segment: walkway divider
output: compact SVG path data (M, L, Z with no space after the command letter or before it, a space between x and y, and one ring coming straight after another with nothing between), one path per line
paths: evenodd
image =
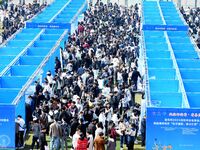
M25 54L29 47L31 47L37 39L40 39L38 38L42 35L40 34L43 34L45 30L43 30L45 29L41 30L38 34L25 48L13 59L11 63L7 65L5 69L0 73L0 77L2 77L6 72L7 74L7 72L11 67L12 66L16 63L17 63L18 60L19 62L20 56L23 56Z
M157 3L160 13L160 15L162 19L164 25L166 25L166 24L162 11L158 0Z
M48 23L52 22L65 8L68 4L69 6L69 3L73 0L69 0L56 14L48 21Z
M143 24L145 24L144 14L143 10L144 10L143 6L143 2L142 0L141 9L141 20L142 20L140 28L141 32L140 44L141 46L140 51L142 51L142 55L144 64L144 73L145 73L144 77L145 93L146 106L144 107L149 106L151 106L150 92L149 77L148 70L148 66L146 58L147 58L146 53L146 49L144 36L144 32L142 28L143 28ZM142 109L143 113L144 114L146 110L146 108L144 108ZM144 116L140 116L142 117ZM141 119L143 118L139 118Z
M188 25L183 17L182 13L181 15L179 8L178 10L178 7L174 6L174 7L176 10L184 25ZM173 5L175 5L174 2Z
M20 58L20 56L23 56L25 54L29 47L31 47L37 39L39 39L42 34L44 33L45 29L42 29L34 39L20 52L11 63L7 65L5 69L0 73L0 77L4 75L11 67L12 66L16 63L17 63L17 62ZM70 0L54 15L48 22L48 23L52 22L64 9L72 0Z
M172 48L171 41L170 43L169 38L166 31L164 31L164 34L168 45L169 51L170 49L170 54L172 58L173 63L175 68L177 77L179 81L179 86L183 97L182 106L184 108L190 108L190 107L186 93L183 83L183 82L180 72L175 56L174 52Z
M54 47L53 47L45 58L40 64L37 69L28 80L21 90L20 91L17 96L12 103L12 104L16 105L20 100L20 99L24 94L25 92L28 88L33 82L34 80L37 76L42 70L42 69L45 65L51 56L56 50L60 45L61 41L64 39L68 32L68 30L65 30L62 35L61 35L59 39L56 43Z
M85 0L85 2L77 12L74 17L70 20L70 23L73 23L76 19L80 13L84 8L87 4L87 0Z
M150 90L149 79L148 68L146 52L145 39L143 38L141 38L141 49L143 52L144 65L145 69L145 80L144 78L145 84L144 82L145 86L145 96L146 98L144 99L148 100L146 102L146 106L151 106L150 94ZM141 31L141 36L144 37L144 33L145 32Z

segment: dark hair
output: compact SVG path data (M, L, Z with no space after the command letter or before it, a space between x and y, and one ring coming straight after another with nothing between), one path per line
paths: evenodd
M97 128L98 127L103 129L103 125L102 122L100 122L97 124Z
M58 122L59 121L58 117L55 117L55 121Z
M23 118L21 117L23 116L19 115L16 117Z
M80 138L78 139L83 140L84 139L84 135L81 131L80 136Z
M99 136L103 136L104 135L102 131L101 133L100 131Z

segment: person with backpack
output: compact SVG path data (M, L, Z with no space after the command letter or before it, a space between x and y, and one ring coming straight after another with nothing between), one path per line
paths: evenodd
M64 118L63 117L61 126L62 130L61 145L62 150L65 150L63 149L67 150L67 139L69 136L69 125L67 124L67 120L68 119Z

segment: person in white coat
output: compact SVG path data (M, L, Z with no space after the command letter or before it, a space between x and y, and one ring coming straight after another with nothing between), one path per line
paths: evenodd
M93 144L94 146L94 140L93 136L91 132L91 130L88 130L86 134L87 134L88 143L88 147L87 150L93 150L94 149Z

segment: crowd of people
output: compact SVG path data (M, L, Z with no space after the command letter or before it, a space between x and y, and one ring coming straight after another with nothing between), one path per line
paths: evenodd
M194 38L198 48L200 49L200 9L199 7L195 8L188 8L187 10L182 7L181 6L180 11L182 14L185 20L189 26L190 29L189 30L190 33L193 38Z
M145 146L146 118L141 119L141 130L139 130L140 112L140 104L135 102L135 93L142 87L143 77L138 70L138 63L140 51L139 45L140 27L139 5L132 6L129 8L123 8L115 4L110 3L107 5L98 1L95 5L88 8L84 14L84 19L78 23L78 27L75 33L69 35L64 47L61 47L62 53L62 61L57 56L55 59L55 74L49 70L46 74L43 85L39 81L35 81L35 93L26 99L26 122L20 122L21 116L18 117L18 122L21 132L16 136L19 136L16 146L22 146L24 142L22 137L24 124L26 124L26 130L33 133L31 149L34 149L35 145L42 150L47 146L46 136L50 135L50 150L67 149L69 144L67 140L72 139L72 150L115 150L117 145L116 142L119 137L120 141L120 147L122 150L125 146L128 150L133 150L140 132L142 136L142 146Z
M2 42L3 42L16 32L16 31L25 26L25 21L29 20L30 19L35 15L41 11L46 5L45 3L41 5L40 5L37 0L33 1L33 4L28 3L30 4L27 5L23 3L17 5L12 2L12 1L8 3L7 1L4 1L3 5L1 5L0 11L2 26L3 31L2 34Z

